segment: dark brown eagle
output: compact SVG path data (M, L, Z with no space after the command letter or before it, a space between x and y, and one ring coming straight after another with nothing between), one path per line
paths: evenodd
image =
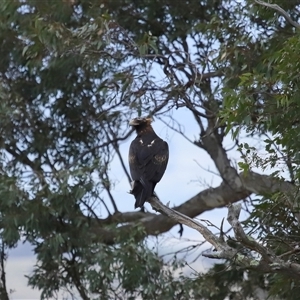
M130 121L129 125L135 128L137 135L130 145L129 154L129 163L131 176L133 181L132 184L132 189L129 193L133 194L136 200L135 204L135 208L142 207L147 199L153 195L155 186L161 179L166 169L169 156L168 144L156 135L151 125L152 119L150 118L135 118Z

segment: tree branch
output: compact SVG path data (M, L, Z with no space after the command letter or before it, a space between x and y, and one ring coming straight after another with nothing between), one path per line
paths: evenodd
M242 200L254 193L258 195L263 195L280 192L292 198L298 190L294 185L288 182L282 181L267 175L263 175L252 172L245 173L247 174L241 173L239 175L243 184L239 191L232 188L226 183L223 182L221 185L215 188L209 188L202 191L182 204L173 208L173 210L191 218L195 218L202 213L217 208L224 207L229 204ZM141 238L151 235L156 236L170 230L171 228L179 223L176 219L172 219L163 215L150 214L145 214L145 217L140 218L138 224L143 227L144 227L145 233ZM117 234L112 231L110 231L98 226L102 223L100 219L94 223L93 230L97 235L102 237L102 242L109 244L114 244L116 235L119 234L130 234L133 224L128 224L118 227L119 232Z
M264 272L282 272L288 275L300 279L300 264L294 263L287 261L287 262L281 259L272 251L258 242L253 238L246 235L238 219L241 208L241 205L230 205L228 212L228 217L227 219L234 231L236 239L245 247L261 255L260 261L257 261L257 266L260 270L260 265L264 265Z
M289 23L294 27L296 28L300 28L300 24L292 20L292 19L285 10L280 7L280 6L276 4L272 4L264 2L259 0L255 0L256 3L263 6L268 7L275 10L281 14L286 20Z
M154 209L160 212L164 215L178 223L183 224L198 231L207 241L215 247L217 251L207 253L203 253L203 256L211 258L226 259L234 259L237 264L247 268L256 269L266 273L282 272L295 278L300 278L300 265L295 263L286 262L276 256L274 252L260 244L251 237L248 237L245 233L238 219L241 211L241 205L230 205L229 208L227 221L231 224L234 231L236 239L247 249L254 251L260 254L260 258L255 258L250 252L245 254L236 249L231 247L222 239L218 238L206 227L198 222L163 204L155 197L153 197L148 200Z
M238 251L230 246L222 239L216 237L208 228L196 221L180 213L175 210L163 205L157 198L153 197L149 199L150 203L155 210L159 211L163 214L179 223L183 224L198 231L205 239L207 241L214 246L217 251L206 253L202 255L212 258L220 258L231 259L235 257L238 261L238 263L246 267L248 267L252 264L253 258L249 256L241 254L237 257Z
M219 242L217 237L209 230L203 225L191 218L169 207L164 205L159 199L155 197L151 197L148 201L151 205L153 209L160 212L164 215L172 219L178 223L184 224L185 225L196 230L201 234L203 235L203 237L215 247L219 247Z

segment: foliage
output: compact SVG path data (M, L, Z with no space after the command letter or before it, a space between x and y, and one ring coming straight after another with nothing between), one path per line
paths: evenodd
M174 278L172 271L181 266L176 262L168 268L163 263L156 255L149 250L144 242L136 243L135 237L140 234L141 228L136 228L132 233L130 239L118 238L118 244L114 246L109 246L102 243L91 243L87 234L78 238L78 244L70 243L69 235L56 237L51 241L41 244L36 250L38 261L34 271L34 275L29 278L29 282L33 287L37 287L43 291L41 297L47 299L54 296L62 286L71 291L76 287L81 298L86 299L135 299L140 296L144 299L172 299L175 294L182 291L182 297L179 299L189 299L189 295L190 291L185 289L184 282ZM59 248L68 248L68 255L56 253Z
M152 225L148 231L141 224L148 214L141 212L127 214L120 212L112 193L115 186L111 170L111 162L118 159L125 175L130 180L119 146L131 133L127 126L128 119L137 115L155 115L207 153L214 161L222 179L237 194L228 174L233 168L222 143L226 134L231 133L241 154L239 167L247 173L257 166L262 170L271 169L274 177L284 181L283 171L289 171L290 180L297 186L300 178L299 159L299 50L299 32L272 10L253 5L253 1L215 0L211 1L127 1L54 0L50 1L28 0L16 1L2 0L0 4L0 153L0 218L1 238L6 247L13 249L21 239L31 243L37 256L37 263L33 272L28 277L30 285L41 290L43 298L50 297L61 289L76 290L82 299L134 299L139 296L143 299L222 299L229 297L236 299L258 298L254 292L258 288L281 299L294 299L299 286L298 281L286 274L262 272L241 268L234 259L216 265L206 274L181 275L176 277L173 272L183 265L176 260L170 266L148 249L144 239L148 235L157 235L165 231ZM295 215L298 211L298 198L269 191L254 199L249 217L243 225L247 232L286 261L300 262L296 247L299 243L298 221ZM173 118L175 110L186 110L195 119L199 129L193 140L182 131L181 121ZM251 137L259 137L265 144L263 154L250 144L239 141L244 132ZM299 1L278 1L277 2L296 21ZM232 240L238 252L245 250L239 241ZM156 78L157 71L164 75L162 81Z
M234 138L238 138L243 129L250 135L264 137L264 149L263 153L254 147L245 147L241 143L241 149L245 162L241 164L242 168L247 170L254 167L259 167L264 170L278 168L272 175L282 180L288 175L292 183L299 185L299 166L298 162L299 150L299 100L299 84L298 80L299 68L298 60L299 50L299 30L285 30L283 34L279 34L283 27L283 23L272 37L279 41L274 47L266 46L259 65L253 67L240 75L240 83L233 89L224 88L225 101L222 118L229 120L227 130L232 132ZM254 233L269 248L274 250L276 254L284 257L285 261L299 261L298 251L293 249L299 242L298 238L299 234L298 222L295 216L299 211L299 202L297 194L288 196L288 202L282 193L270 193L253 202L254 207L249 217L244 223L249 232ZM267 276L270 293L276 295L281 299L295 299L300 286L291 278L287 278L278 274ZM286 170L286 175L282 177L282 170ZM293 14L293 8L289 13Z

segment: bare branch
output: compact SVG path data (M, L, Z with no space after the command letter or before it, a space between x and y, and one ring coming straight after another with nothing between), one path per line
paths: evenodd
M271 263L273 258L274 260L275 254L268 249L264 247L259 243L254 240L254 239L247 236L244 231L238 219L240 214L241 208L241 204L237 204L235 205L230 205L228 211L228 215L227 219L229 223L232 227L234 231L236 237L238 241L242 243L242 245L261 254L263 259Z
M113 130L108 126L108 129L113 138L112 144L121 164L123 170L128 180L129 184L131 183L131 178L127 169L125 165L124 161L120 152L118 140L117 142L117 136ZM107 136L108 140L111 140L110 137L107 132Z
M238 219L240 213L241 207L240 203L237 205L229 205L228 215L227 219L234 231L236 239L244 246L248 249L252 250L261 255L261 258L259 262L257 260L257 267L260 268L259 265L264 265L264 271L269 272L282 272L288 275L296 278L300 278L300 265L298 264L287 261L287 262L281 259L272 251L258 242L253 238L246 235Z
M289 23L294 27L296 28L300 28L300 24L299 24L291 19L291 18L286 11L279 6L280 5L268 3L259 0L255 0L256 3L263 6L268 7L275 10L281 14L286 20Z
M282 181L267 175L263 175L252 172L238 174L243 184L239 190L236 190L224 182L219 186L215 188L209 188L202 191L182 204L176 207L173 207L174 210L191 218L195 218L205 211L211 210L220 207L224 207L229 204L242 200L254 193L258 195L262 195L279 192L284 193L287 197L292 199L297 191L296 187L292 184L288 182ZM140 238L150 235L156 236L162 233L169 231L171 228L179 223L177 220L161 215L152 214L151 217L148 213L143 219L142 215L138 223L145 229L145 235ZM103 242L109 244L115 243L115 233L111 232L99 227L99 222L101 225L101 220L97 220L95 226L92 230L103 238ZM128 224L119 227L120 234L127 234L131 232L132 224Z
M219 242L217 237L209 230L203 225L187 216L177 211L162 204L162 203L159 199L155 197L151 197L148 201L156 211L158 211L179 223L183 224L200 232L207 241L211 243L214 247L219 248Z
M163 214L179 223L183 224L198 231L208 242L214 246L217 251L215 251L212 253L206 253L202 255L208 257L231 259L235 257L238 261L238 264L245 266L243 267L248 267L252 264L253 258L246 255L240 254L237 258L237 250L229 246L224 240L220 239L211 232L208 228L196 221L181 213L162 204L160 200L155 197L153 197L148 200L154 209L161 212Z

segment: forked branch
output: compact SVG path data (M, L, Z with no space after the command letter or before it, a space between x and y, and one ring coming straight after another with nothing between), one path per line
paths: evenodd
M189 217L163 204L160 200L155 197L148 199L153 209L172 219L177 223L183 224L198 231L208 242L214 246L216 251L205 253L202 255L211 258L235 260L236 263L246 268L254 268L266 273L281 272L289 275L295 278L300 278L300 265L292 262L287 262L275 255L275 253L251 237L247 236L243 229L239 220L238 220L241 208L241 204L234 205L230 205L227 219L233 229L237 241L240 242L244 249L249 250L241 252L234 248L230 247L224 239L218 237L205 226Z

